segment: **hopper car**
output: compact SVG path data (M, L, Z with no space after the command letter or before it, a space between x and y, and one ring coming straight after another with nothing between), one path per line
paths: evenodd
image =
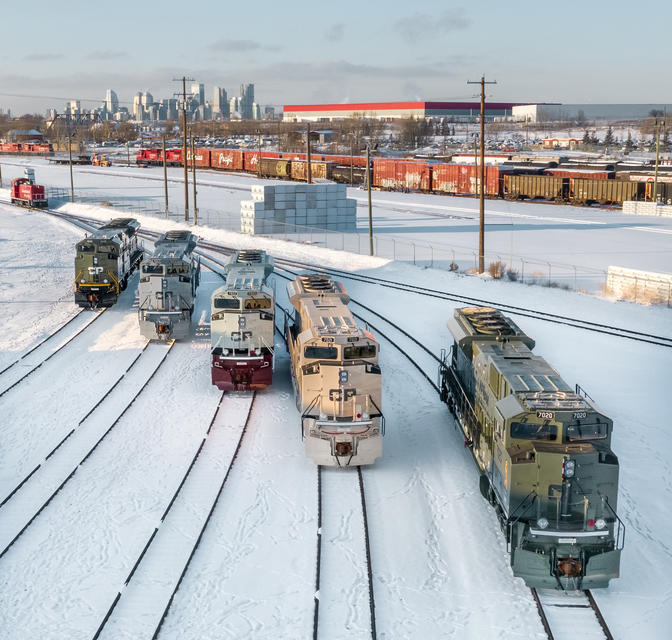
M120 292L126 289L128 280L143 259L143 247L138 242L137 232L141 224L137 220L130 218L117 218L96 230L76 245L74 292L75 303L82 307L95 308L101 306L108 307L116 303Z
M195 260L193 254L198 238L189 231L168 231L156 241L153 255L145 258L142 264L138 289L139 306L138 315L141 334L149 339L167 340L188 338L191 318L193 313L196 290L200 281L200 260Z
M211 299L211 329L212 383L222 390L261 390L272 384L275 326L275 300L274 291L267 280L274 270L273 259L263 251L249 250L240 250L234 252L225 265L226 283L213 292Z
M36 185L31 178L25 177L16 178L11 181L11 202L20 206L45 208L49 205L45 193L45 187L40 185Z
M470 447L480 473L480 491L495 509L505 536L514 574L534 588L588 589L607 586L610 580L618 577L625 528L617 513L619 462L611 447L613 423L579 387L571 388L545 360L531 351L536 344L512 320L493 308L458 308L448 323L454 341L449 353L442 352L439 372L440 394L464 432L465 446Z
M291 372L297 408L301 415L301 429L306 455L318 465L342 467L373 464L382 454L382 438L384 434L384 417L381 410L382 385L378 342L370 332L358 326L348 307L349 297L342 284L320 274L305 274L288 283L288 295L295 312L285 319L285 333L291 360Z
M620 205L626 200L652 200L652 186L647 186L648 178L637 179L629 174L620 172L612 164L592 165L569 165L538 158L536 163L528 156L497 156L489 159L499 163L485 166L485 197L500 199L535 199L579 205ZM472 164L436 162L405 158L375 158L370 161L373 188L380 190L410 191L463 196L478 196L480 189L480 168L473 164L473 155L467 155ZM220 170L239 171L257 174L262 177L303 181L307 180L306 154L289 152L260 152L237 149L215 149L195 148L195 155L197 167ZM311 154L311 174L313 178L362 185L366 184L366 158L359 156ZM161 149L141 149L135 161L142 166L163 164ZM657 200L664 202L672 201L672 188L660 186L665 178L659 177ZM167 165L182 165L182 149L166 150ZM630 178L637 186L622 184Z

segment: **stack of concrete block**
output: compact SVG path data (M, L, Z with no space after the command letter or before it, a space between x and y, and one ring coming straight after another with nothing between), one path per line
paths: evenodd
M672 216L672 205L667 205L657 202L631 201L623 201L623 213L626 214L642 215L659 216Z
M252 187L252 200L241 201L241 232L251 234L271 234L286 231L291 233L296 228L308 227L345 232L356 231L356 201L347 197L345 184L290 184Z

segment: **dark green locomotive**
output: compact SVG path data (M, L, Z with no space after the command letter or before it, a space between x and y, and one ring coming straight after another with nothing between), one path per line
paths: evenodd
M129 278L144 256L142 246L138 244L137 231L141 225L137 220L129 218L116 218L98 229L76 245L74 293L76 304L82 307L112 306L116 301L121 291L125 290Z
M512 320L493 308L461 308L448 323L455 344L440 366L441 396L460 423L481 472L480 490L495 508L507 540L514 575L522 577L530 587L585 589L607 586L610 579L619 577L620 555L624 539L624 527L616 512L619 465L610 445L613 424L578 387L572 389L542 357L533 354L534 341L522 332Z

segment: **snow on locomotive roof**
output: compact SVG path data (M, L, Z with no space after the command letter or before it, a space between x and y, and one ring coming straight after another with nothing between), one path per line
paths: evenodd
M199 237L187 231L171 231L162 235L155 243L155 249L153 257L163 259L173 258L189 260L191 254L195 248Z

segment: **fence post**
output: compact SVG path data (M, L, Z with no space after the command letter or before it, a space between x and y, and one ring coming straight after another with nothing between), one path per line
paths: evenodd
M574 270L574 289L576 292L577 288L577 270L576 265L572 265Z
M413 263L415 266L416 262L416 250L415 243L411 243L413 248Z
M521 283L524 283L524 259L521 258Z
M434 258L433 255L433 245L430 244L430 267L434 268L433 267Z
M550 288L551 284L551 264L549 261L548 265L549 269L549 274L548 285Z

